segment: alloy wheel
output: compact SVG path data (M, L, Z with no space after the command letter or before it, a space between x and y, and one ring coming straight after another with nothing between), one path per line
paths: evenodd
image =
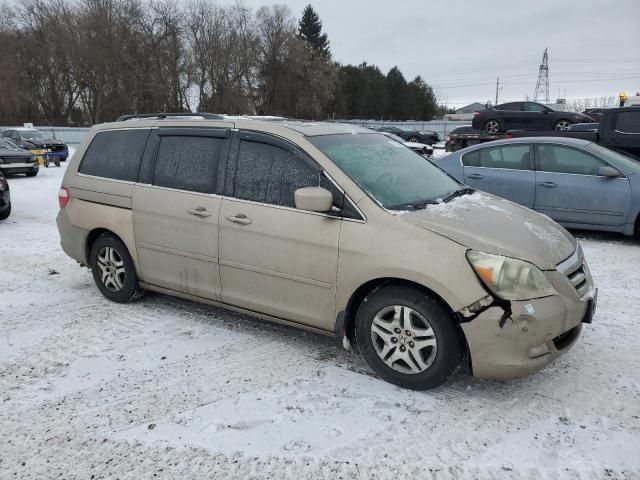
M495 120L491 120L487 122L485 126L485 131L486 129L487 133L494 134L498 133L500 129L500 123Z
M437 342L434 331L425 317L415 310L405 306L393 305L381 309L375 316L371 324L371 338L376 352L386 365L399 372L407 374L417 374L423 372L429 368L435 359L437 351Z
M125 280L125 269L124 262L116 250L112 247L108 246L104 246L100 250L97 257L97 265L100 270L100 279L104 286L111 292L119 292L123 288Z
M568 130L568 129L571 124L571 123L565 120L564 120L557 122L555 129L558 131L564 131Z

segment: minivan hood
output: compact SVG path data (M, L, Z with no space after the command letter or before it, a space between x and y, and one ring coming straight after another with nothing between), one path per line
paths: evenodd
M401 219L446 237L473 250L516 258L528 261L543 270L554 270L558 264L573 254L577 245L575 238L562 227L548 217L506 200L483 192L458 197L446 203L429 205L423 210L411 211L400 216Z

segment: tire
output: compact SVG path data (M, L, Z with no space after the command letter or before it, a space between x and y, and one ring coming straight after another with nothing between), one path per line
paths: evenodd
M4 220L8 218L11 212L11 205L9 202L8 207L5 211L1 212L0 213L0 220Z
M90 265L95 282L101 292L107 299L120 303L127 303L141 297L144 292L140 286L132 259L124 243L113 234L106 233L99 236L92 246L90 253Z
M497 120L493 119L487 121L484 125L484 129L487 133L492 134L496 134L500 132L502 128L502 127L501 123Z
M409 137L407 141L413 143L422 143L420 138L415 136L411 136L413 137Z
M375 290L364 299L356 315L356 342L361 353L369 365L382 379L399 386L415 390L425 390L439 386L447 380L460 364L462 351L461 342L456 324L450 313L435 300L416 288L393 285ZM410 326L405 322L408 314Z
M570 121L565 119L560 119L562 120L558 120L554 126L554 130L559 131L564 131L568 129L568 128L573 122Z
M39 170L33 170L31 171L26 173L25 175L28 177L33 177L37 175Z

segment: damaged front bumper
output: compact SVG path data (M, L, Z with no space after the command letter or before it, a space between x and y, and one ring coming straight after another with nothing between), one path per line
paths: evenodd
M555 271L544 272L558 293L548 297L523 301L509 301L493 300L491 296L483 300L482 305L476 305L476 313L464 308L458 313L469 349L472 371L474 376L487 379L510 379L524 377L536 372L567 351L574 345L580 335L583 323L591 323L597 305L597 292L580 248L571 257L559 265Z

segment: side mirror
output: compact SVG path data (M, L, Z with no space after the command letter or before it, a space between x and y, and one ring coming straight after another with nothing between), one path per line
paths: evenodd
M321 187L305 187L296 190L294 193L295 205L297 209L323 213L328 212L332 209L333 203L333 196L331 192Z
M600 176L611 178L616 178L620 176L620 172L616 169L610 166L601 166L598 170L597 175Z

